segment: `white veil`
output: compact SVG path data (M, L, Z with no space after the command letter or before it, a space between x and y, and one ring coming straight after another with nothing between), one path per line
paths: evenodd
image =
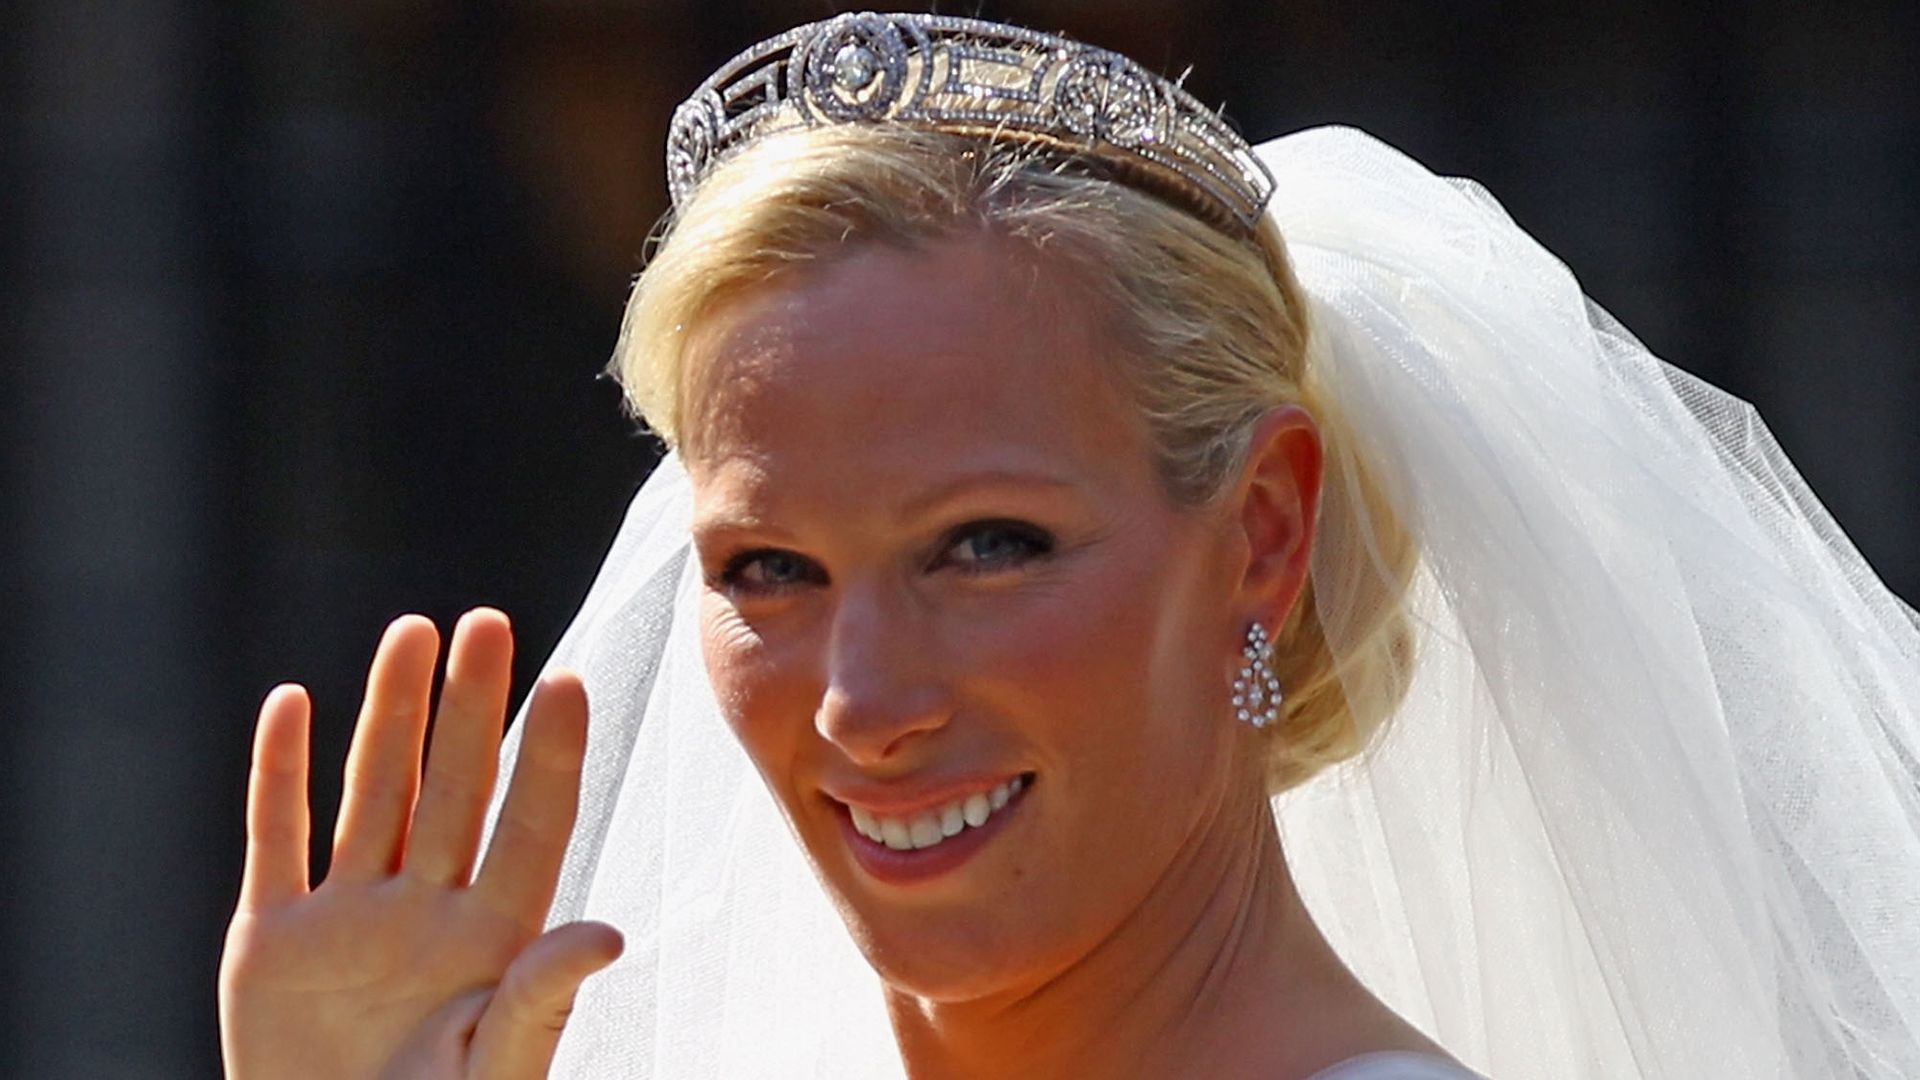
M1291 867L1332 943L1375 990L1469 1065L1494 1077L1895 1078L1920 1074L1920 617L1877 579L1790 465L1751 407L1661 362L1585 297L1570 273L1473 184L1443 179L1359 131L1317 128L1259 146L1279 185L1270 204L1314 307L1313 363L1425 552L1410 597L1420 645L1414 688L1371 753L1275 801ZM585 986L555 1062L556 1077L768 1077L900 1075L875 978L855 951L763 786L718 715L699 655L686 477L670 457L640 492L591 592L550 662L583 672L594 709L581 815L552 919L601 918L627 933L627 955ZM1335 643L1353 626L1334 568L1368 565L1355 538L1321 535L1313 569L1322 622ZM1349 463L1330 457L1325 500L1345 498Z

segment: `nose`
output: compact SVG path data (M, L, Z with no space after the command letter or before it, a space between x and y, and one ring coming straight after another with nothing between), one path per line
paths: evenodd
M859 765L873 766L889 762L921 737L945 725L951 712L951 700L929 640L928 614L903 597L890 597L875 589L859 593L845 592L832 620L825 652L825 684L815 717L816 731Z

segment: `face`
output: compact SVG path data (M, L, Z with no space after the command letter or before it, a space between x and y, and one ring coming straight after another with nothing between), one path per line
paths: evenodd
M893 987L936 1000L968 1000L1044 981L1112 934L1222 818L1247 750L1226 708L1243 628L1229 611L1237 572L1228 530L1209 512L1176 506L1157 480L1143 423L1114 379L1115 359L1070 286L997 242L978 238L914 252L874 246L733 301L700 325L692 343L683 453L695 490L695 542L705 574L702 643L721 709L773 792L867 957Z

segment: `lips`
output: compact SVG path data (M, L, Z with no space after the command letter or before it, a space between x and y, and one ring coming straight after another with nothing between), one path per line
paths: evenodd
M858 863L873 877L891 884L908 884L944 874L967 861L1019 811L1034 785L1034 775L1026 773L991 784L980 784L909 801L879 795L836 797L847 840Z
M931 848L971 828L983 828L995 813L1003 809L1024 790L1025 776L1017 776L988 790L952 799L939 807L910 816L883 816L852 803L848 807L853 825L863 836L897 851Z

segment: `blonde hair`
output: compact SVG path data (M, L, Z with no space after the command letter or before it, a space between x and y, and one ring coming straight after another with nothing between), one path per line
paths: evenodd
M1275 636L1274 668L1287 692L1281 722L1268 726L1268 786L1277 793L1362 750L1405 695L1411 674L1412 638L1403 598L1418 558L1417 546L1354 451L1355 440L1310 368L1308 305L1270 218L1248 239L1231 235L1161 197L1103 174L1099 165L990 139L883 125L847 125L781 133L751 146L705 179L633 288L612 366L634 412L671 445L679 445L687 384L687 330L725 301L805 266L872 242L916 246L982 231L1024 243L1085 288L1123 349L1123 379L1148 423L1165 488L1182 505L1201 506L1223 494L1243 464L1253 424L1273 407L1299 403L1318 421L1329 469L1315 538L1341 559L1332 567L1317 553L1314 577ZM1346 618L1338 647L1324 635L1318 611L1335 603Z

